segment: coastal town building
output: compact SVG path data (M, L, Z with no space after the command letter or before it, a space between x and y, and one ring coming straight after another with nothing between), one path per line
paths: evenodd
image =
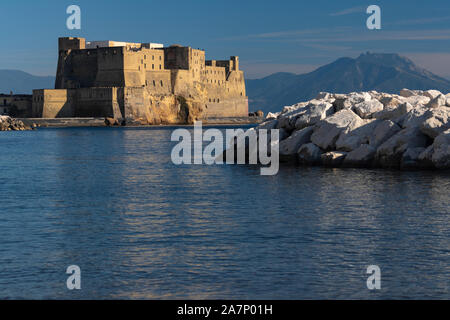
M133 43L110 41L96 41L88 42L83 38L59 38L59 57L55 85L55 89L41 89L33 91L33 117L51 118L66 117L106 117L137 121L148 124L191 122L195 120L213 117L244 117L248 115L248 99L246 95L244 73L239 68L239 57L233 56L226 60L205 60L205 51L177 45L166 47L156 43Z
M7 115L15 117L30 117L32 110L32 95L16 94L11 93L9 94L0 94L0 115Z

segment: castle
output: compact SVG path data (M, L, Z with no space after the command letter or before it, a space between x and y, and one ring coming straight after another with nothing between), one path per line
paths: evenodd
M178 123L191 123L196 120L218 117L248 117L248 100L245 89L244 73L239 68L239 57L233 56L228 60L205 60L205 51L177 45L167 47L154 43L130 43L110 41L87 42L84 38L71 38L59 38L59 57L55 85L55 89L42 89L33 91L32 113L34 117L47 118L80 117L105 117L130 121L137 121L143 124Z

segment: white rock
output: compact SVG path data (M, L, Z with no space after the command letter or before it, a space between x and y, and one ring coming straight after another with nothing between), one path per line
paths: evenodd
M415 127L404 129L399 132L383 143L377 150L376 157L379 164L384 167L396 167L400 165L401 156L408 148L427 147L428 140L429 138L422 133L419 128Z
M442 93L440 91L436 90L428 90L423 92L423 95L430 98L431 99L433 99L440 95L442 95Z
M378 123L371 135L369 137L369 143L371 147L377 148L387 140L400 131L401 129L397 124L392 121L388 120L381 121L383 122Z
M317 100L328 100L332 98L334 99L332 95L333 94L331 94L327 92L321 92L314 98Z
M427 119L421 123L420 127L423 133L434 139L440 134L446 130L450 129L450 107L441 107L439 108L434 108L427 111L424 116Z
M319 147L312 143L309 143L302 145L298 151L298 159L299 163L304 164L314 165L315 164L320 164L322 151Z
M295 155L299 149L302 145L310 142L310 138L313 131L313 127L308 127L303 129L295 131L289 137L285 139L280 142L279 149L280 155Z
M357 104L363 102L372 100L372 96L369 93L365 92L353 92L346 95L338 94L334 94L335 100L333 104L335 106L335 110L338 111L351 108Z
M334 113L334 109L332 104L327 102L316 104L311 103L304 108L304 112L297 116L295 124L295 129L302 129L308 126L314 125L319 121L324 119Z
M374 160L376 153L376 149L367 144L362 144L362 145L353 151L347 154L346 158L344 160L344 165L347 166L371 166L374 161Z
M365 124L364 120L363 120L356 114L352 110L344 109L339 111L330 117L320 121L316 126L317 127L311 137L311 141L321 148L325 150L331 150L335 148L335 143L339 136L341 132L345 130L345 129L352 130Z
M401 90L400 91L399 95L403 97L409 97L417 95L417 93L412 90L410 90L405 88Z
M270 120L277 119L277 118L280 114L280 112L276 113L269 112L266 116L265 120Z
M394 109L400 105L402 103L398 97L396 96L388 95L390 96L382 96L378 99L383 105L386 110L386 108L390 108Z
M373 99L374 100L360 102L353 107L353 109L361 118L366 119L372 118L372 116L374 113L382 111L384 107L382 103L377 100Z
M427 105L426 103L426 107L431 108L438 108L441 106L445 106L446 104L446 98L444 95L440 94L432 99L430 101Z
M392 106L386 105L382 111L377 112L372 115L373 118L384 120L393 120L393 121L405 115L414 108L413 107L412 105L406 102L401 104L397 106Z
M330 151L332 152L323 153L321 156L321 163L326 166L335 167L337 167L341 165L345 158L347 154L347 152L337 151Z
M434 153L433 151L432 161L435 167L441 169L450 169L450 129L438 135L434 141L433 145Z
M403 154L401 160L401 167L402 169L413 168L419 168L424 167L420 160L419 161L419 156L427 149L423 147L418 147L416 148L408 148Z
M295 127L295 123L298 117L302 114L306 112L306 106L309 104L305 103L301 103L303 104L298 104L291 107L290 111L286 112L282 112L280 116L278 118L278 128L283 128L290 131L294 129Z
M276 128L278 124L278 120L269 120L262 123L258 126L257 125L256 129L264 129L269 130L274 129Z
M419 127L427 118L426 113L428 110L428 108L422 105L418 105L412 109L405 114L399 122L402 128L406 128Z
M429 97L420 95L416 95L414 96L409 97L405 98L401 97L400 98L399 100L403 103L407 102L413 106L414 107L418 106L419 105L425 105L430 102L431 99Z
M343 131L341 133L335 144L337 150L345 151L349 152L354 150L361 145L369 142L369 138L373 133L376 127L382 120L375 120L371 119L369 120L364 120L364 124L352 130L346 129Z

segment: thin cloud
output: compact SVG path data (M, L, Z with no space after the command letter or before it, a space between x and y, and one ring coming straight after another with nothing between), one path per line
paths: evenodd
M344 10L328 14L330 15L328 16L341 16L356 13L364 12L365 8L366 7L360 6L356 6L358 7L347 8L349 9L344 9Z
M436 23L450 20L450 16L445 16L443 17L423 18L415 19L411 19L396 21L392 22L384 23L384 25L410 25L425 24Z
M285 33L284 35L277 34L272 37L267 36L259 40L276 42L323 43L342 42L340 43L353 42L384 41L409 41L442 40L450 40L450 29L417 30L410 30L398 31L388 30L370 31L353 28L352 30L341 30L331 29L326 32L320 33L314 35L310 34L297 34L297 35Z

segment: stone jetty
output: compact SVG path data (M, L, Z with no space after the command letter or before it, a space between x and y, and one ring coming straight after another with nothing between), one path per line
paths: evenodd
M335 167L374 167L408 169L450 169L450 94L444 94L436 90L423 91L403 89L397 94L382 93L374 91L343 94L321 93L314 99L284 107L280 113L269 113L262 124L254 129L280 129L279 151L281 160L292 160L305 165L319 165Z
M0 116L0 131L17 131L32 130L32 127L25 125L22 121L12 118L8 116Z

